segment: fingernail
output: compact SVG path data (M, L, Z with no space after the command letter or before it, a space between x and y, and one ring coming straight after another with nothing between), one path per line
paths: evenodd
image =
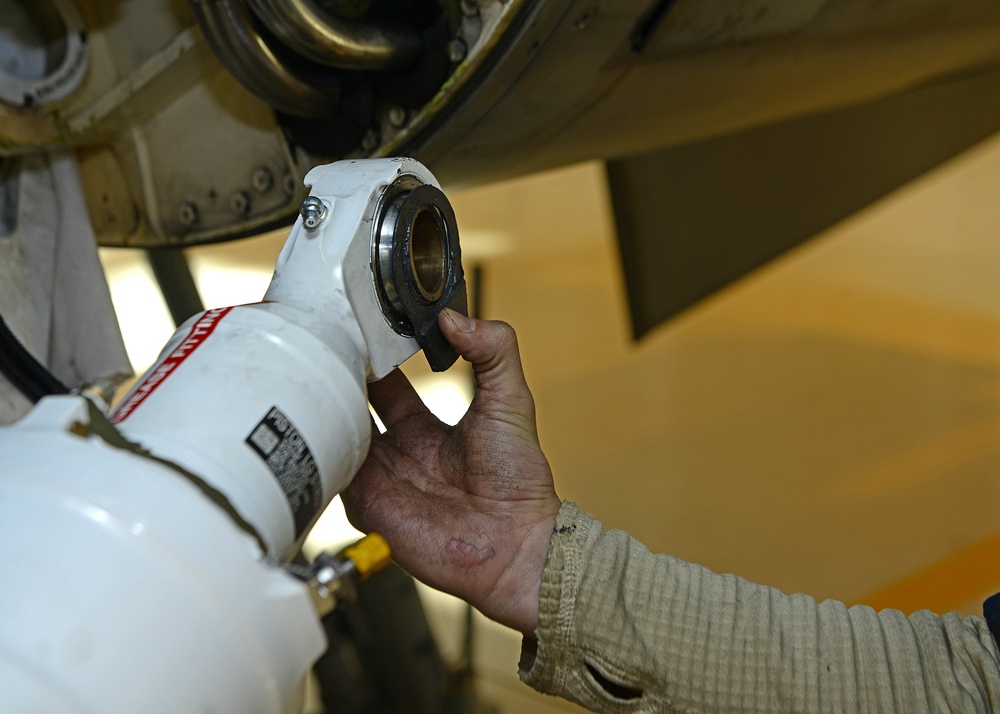
M475 325L474 321L465 315L459 312L449 308L444 308L443 313L453 324L459 331L468 333L475 330Z

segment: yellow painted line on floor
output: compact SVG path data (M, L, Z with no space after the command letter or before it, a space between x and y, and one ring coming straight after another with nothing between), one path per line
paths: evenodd
M868 605L878 610L889 608L898 609L908 614L926 608L939 613L952 611L987 593L1000 591L1000 532L931 564L896 582L859 600L856 604Z

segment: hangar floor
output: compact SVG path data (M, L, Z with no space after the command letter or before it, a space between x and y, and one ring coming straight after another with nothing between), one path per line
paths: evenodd
M513 323L518 332L528 379L536 397L541 439L556 475L558 491L612 527L626 529L652 548L793 592L883 607L977 612L982 599L1000 589L1000 215L1000 138L992 139L942 166L671 321L636 345L631 335L607 193L600 164L581 165L453 195L467 268L480 268L483 316ZM190 251L208 305L259 300L284 235ZM136 368L149 363L170 332L167 315L144 285L142 261L127 251L102 251ZM506 711L550 713L578 708L536 694L516 681L518 637L483 620L478 627L476 661L482 695ZM407 370L448 418L456 418L469 387L467 371L434 378L414 360ZM454 657L463 613L456 602L426 594L443 651ZM316 544L345 537L334 508L315 534Z

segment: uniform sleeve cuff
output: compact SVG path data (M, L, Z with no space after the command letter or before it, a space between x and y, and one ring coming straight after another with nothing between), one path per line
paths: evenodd
M583 556L588 534L597 522L572 502L564 501L559 510L549 545L539 595L539 624L534 638L524 637L518 671L523 682L539 691L553 694L562 691L565 684L559 677L565 677L566 669L559 666L561 657L572 649L574 636L573 629L575 602L582 572Z

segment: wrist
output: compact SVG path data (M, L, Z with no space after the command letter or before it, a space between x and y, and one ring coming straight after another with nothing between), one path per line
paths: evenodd
M527 528L521 544L510 565L497 581L482 610L485 615L528 636L532 636L538 625L539 611L539 595L550 543L560 505L558 498L554 498L552 506L544 516Z

